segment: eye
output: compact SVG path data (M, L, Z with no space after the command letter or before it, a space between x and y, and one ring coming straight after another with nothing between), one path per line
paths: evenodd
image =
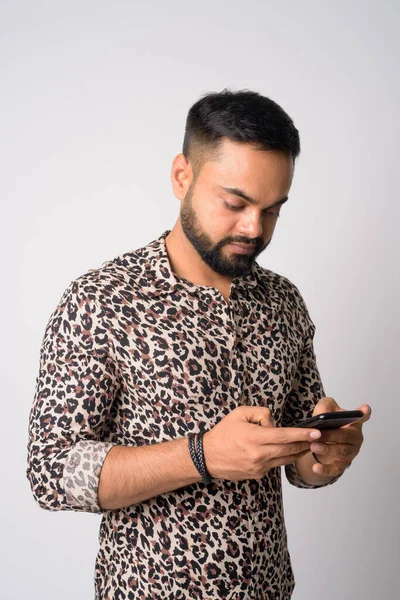
M280 213L269 209L265 209L263 212L265 215L272 216L275 218L278 218L280 215Z
M234 211L237 211L243 208L243 206L239 206L233 205L229 203L224 200L223 199L223 204L226 209Z
M223 205L227 210L234 211L239 211L246 207L244 206L246 205L234 205L227 202L227 201L223 199ZM267 208L262 211L262 214L276 219L280 216L279 215L280 210L276 211Z

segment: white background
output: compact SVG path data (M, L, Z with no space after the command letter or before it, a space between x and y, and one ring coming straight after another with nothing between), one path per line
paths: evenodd
M93 571L100 517L96 515L42 511L34 502L25 476L28 415L39 365L39 349L47 320L71 280L121 253L142 246L173 226L179 209L168 180L172 158L180 152L187 109L206 91L249 88L274 98L292 116L301 133L302 149L289 202L284 208L273 243L259 262L291 279L302 291L317 329L316 351L327 394L334 396L342 406L352 409L366 402L373 407L373 417L366 426L363 451L339 483L323 490L299 490L285 484L285 506L290 548L297 582L294 600L392 600L398 596L399 532L399 391L399 197L399 4L394 1L215 1L58 1L0 0L0 95L2 388L0 597L6 599L53 600L93 598Z

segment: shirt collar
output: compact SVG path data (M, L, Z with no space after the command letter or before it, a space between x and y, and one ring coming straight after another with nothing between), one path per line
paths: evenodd
M145 269L148 285L153 295L161 295L179 289L184 289L193 293L198 293L207 292L213 294L220 293L215 288L196 284L178 276L172 271L166 248L165 239L171 230L166 230L162 235L147 246L147 260L145 264ZM259 283L258 276L258 270L260 267L255 262L249 272L246 276L237 277L232 280L232 286L240 290L257 287Z

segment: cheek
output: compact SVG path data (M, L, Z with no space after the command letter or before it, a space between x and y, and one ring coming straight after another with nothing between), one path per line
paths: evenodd
M263 237L265 240L269 240L272 236L274 231L277 224L278 219L276 220L271 220L268 216L263 224Z
M207 227L208 233L213 237L223 237L227 235L232 235L239 220L238 214L230 213L223 207L216 205L208 207L210 208L206 211L203 209L198 213L203 225Z

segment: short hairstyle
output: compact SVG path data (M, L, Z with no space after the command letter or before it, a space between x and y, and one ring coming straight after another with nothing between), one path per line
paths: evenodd
M225 89L221 92L204 94L190 109L187 116L182 153L191 162L196 178L205 160L217 160L221 138L227 138L232 141L247 143L254 145L257 150L279 150L292 157L294 162L300 152L300 144L299 133L292 120L286 112L274 101L256 92L248 90L233 91Z

